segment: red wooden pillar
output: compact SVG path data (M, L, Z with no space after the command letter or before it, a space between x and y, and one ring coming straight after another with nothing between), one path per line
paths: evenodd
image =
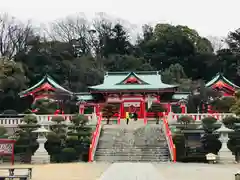
M142 118L143 116L143 103L145 102L141 101L140 104L140 112L139 113L140 117L138 118Z
M171 113L171 104L169 103L167 103L167 113L168 115L170 111Z
M94 107L94 111L96 114L98 116L100 112L100 104L95 104Z
M186 113L186 105L184 104L182 104L180 105L181 109L181 113L184 114Z
M125 115L124 110L124 101L121 101L120 108L121 118L124 118Z
M146 105L145 100L145 96L144 96L142 101L143 105L142 106L143 116L144 124L147 124L146 111Z
M79 107L79 114L84 114L84 110L85 108L84 104L80 104Z
M157 98L156 102L159 103L160 103L160 95L158 95Z
M120 116L119 114L120 117L121 118L119 119L124 118L124 103L125 102L121 101L120 106L120 111L119 109ZM120 123L119 121L118 123Z

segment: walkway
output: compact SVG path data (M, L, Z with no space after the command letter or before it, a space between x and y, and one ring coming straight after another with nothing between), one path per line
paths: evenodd
M165 178L161 176L161 175L154 166L150 163L131 163L125 162L127 163L115 163L110 166L101 176L99 179L100 180L164 180Z
M163 163L157 164L153 163L153 164L162 177L162 176L167 180L201 180L205 179L214 180L234 180L234 174L240 170L239 164L220 165L216 164L210 165L211 164L181 163L174 163L176 164L168 163ZM68 163L64 164L60 164L38 165L30 165L33 169L33 180L98 180L102 176L103 178L104 172L113 164L101 163ZM139 166L135 164L130 168L130 172L132 171L134 172ZM114 177L118 176L122 177L122 171L116 171ZM21 167L29 167L29 165L15 165ZM111 180L117 180L112 178L111 178ZM2 164L1 167L5 167ZM137 171L141 173L141 170ZM152 180L151 178L148 180Z

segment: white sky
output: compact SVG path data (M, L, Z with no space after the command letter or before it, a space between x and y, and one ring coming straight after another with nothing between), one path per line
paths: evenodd
M124 19L134 24L140 25L144 23L149 23L159 22L186 25L198 31L201 35L206 36L210 35L217 36L226 36L229 31L240 27L239 14L239 10L240 0L137 0L63 0L0 0L0 12L6 12L22 20L32 19L33 23L46 23L53 20L81 12L85 13L87 17L93 17L96 12L104 12L110 15Z

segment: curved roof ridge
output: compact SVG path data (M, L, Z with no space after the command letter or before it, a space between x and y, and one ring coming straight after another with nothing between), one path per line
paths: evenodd
M50 75L46 74L45 74L41 80L37 83L29 88L20 92L21 93L17 93L21 96L22 96L27 93L39 87L40 86L46 81L48 82L56 88L69 93L72 94L72 92L66 89L56 82Z
M232 82L223 75L223 73L219 72L208 82L207 82L205 86L211 86L215 83L221 79L225 81L229 84L235 88L240 88L240 87Z

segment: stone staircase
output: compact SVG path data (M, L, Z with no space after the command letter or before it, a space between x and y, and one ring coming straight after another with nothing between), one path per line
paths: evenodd
M105 125L103 126L94 159L97 161L114 162L124 161L149 162L149 161L156 162L163 161L165 162L169 160L169 153L165 137L162 131L160 123L159 125L154 124L144 125L143 121L131 121L129 125L126 125L124 121L121 125Z

